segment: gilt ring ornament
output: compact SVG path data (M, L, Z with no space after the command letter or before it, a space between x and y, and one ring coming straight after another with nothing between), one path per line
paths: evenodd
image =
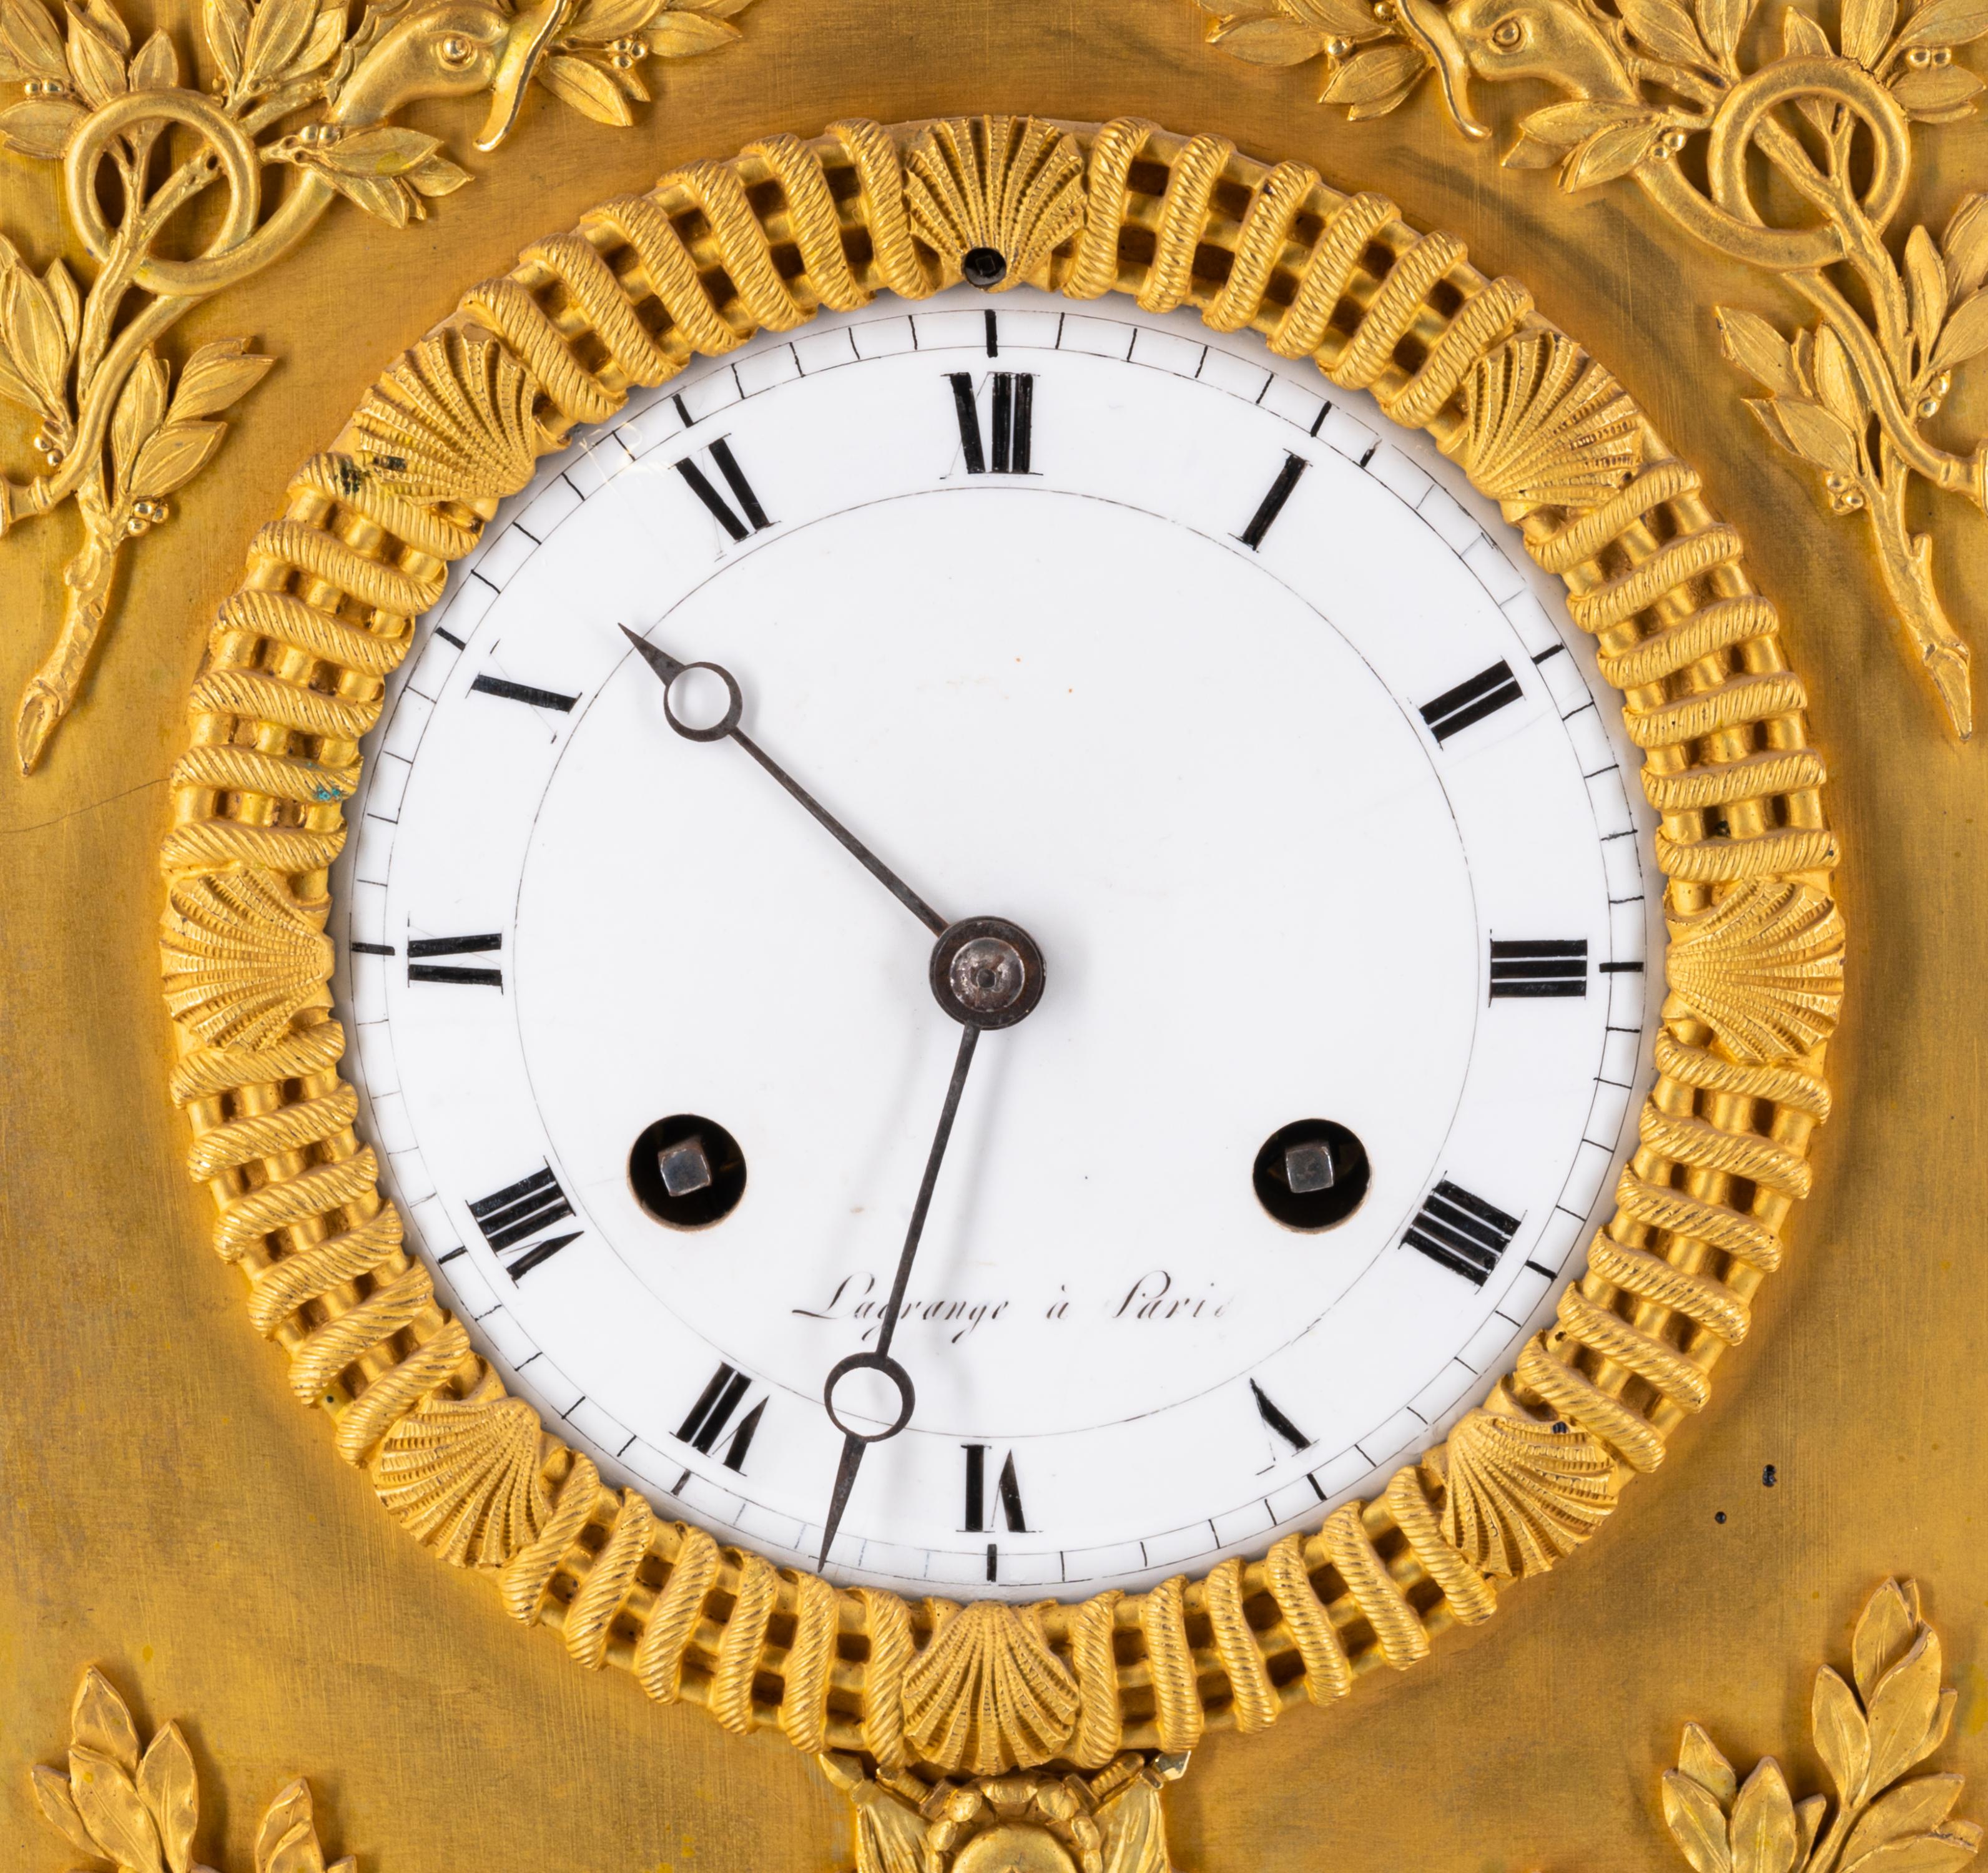
M630 1670L653 1699L698 1702L729 1730L773 1727L810 1753L858 1753L887 1773L993 1776L1053 1763L1100 1771L1131 1750L1186 1751L1210 1726L1259 1731L1300 1702L1329 1702L1372 1668L1412 1665L1445 1628L1489 1618L1503 1591L1571 1554L1708 1395L1709 1368L1745 1335L1830 1103L1821 1064L1841 1006L1843 935L1803 688L1741 564L1741 545L1616 380L1536 312L1523 286L1476 272L1450 235L1413 229L1378 194L1341 195L1302 164L1261 164L1215 136L994 118L767 137L729 161L694 164L534 245L385 372L330 447L303 465L214 625L164 845L164 986L181 1048L171 1090L194 1124L188 1167L218 1201L217 1250L246 1277L251 1320L288 1354L292 1391L330 1417L336 1446L414 1535L451 1564L485 1570L514 1618L553 1629L580 1665ZM407 1249L338 1068L346 1040L330 1011L327 875L385 679L485 522L568 434L705 355L887 292L925 299L989 248L1007 263L996 289L1023 282L1081 301L1119 291L1150 312L1192 305L1219 331L1248 329L1435 438L1565 585L1644 757L1669 924L1668 989L1636 1151L1557 1318L1442 1444L1314 1530L1147 1592L1030 1606L905 1599L776 1566L613 1489L502 1386Z

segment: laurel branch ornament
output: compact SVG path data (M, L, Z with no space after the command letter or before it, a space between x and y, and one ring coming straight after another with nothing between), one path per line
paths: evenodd
M1988 349L1988 191L1963 193L1939 233L1926 224L1895 229L1911 174L1914 129L1971 117L1984 85L1955 55L1988 35L1988 0L1844 0L1832 35L1804 5L1756 20L1757 0L1201 0L1210 43L1254 66L1283 68L1324 61L1321 101L1362 120L1391 112L1432 74L1452 122L1473 140L1493 134L1472 111L1471 81L1544 80L1566 96L1523 117L1504 165L1554 171L1569 194L1631 180L1685 232L1729 258L1780 280L1815 319L1789 334L1753 310L1715 308L1723 351L1760 387L1747 404L1773 443L1818 474L1831 512L1865 516L1896 621L1960 739L1973 731L1969 646L1948 619L1936 583L1930 537L1912 532L1908 512L1915 483L1988 509L1988 438L1942 444L1933 431L1959 374ZM1755 197L1756 167L1780 178L1802 205L1792 225L1770 223ZM1703 185L1685 157L1702 152Z
M186 68L171 35L159 30L138 46L112 0L75 0L58 16L41 0L0 0L0 90L19 90L0 112L0 150L56 166L77 248L39 269L0 235L0 396L39 420L32 474L23 482L0 474L0 532L73 500L84 523L84 543L64 570L65 611L52 649L22 695L14 749L22 773L32 772L76 700L110 616L121 555L172 514L170 499L201 472L223 440L222 413L252 390L274 362L236 338L201 346L173 370L157 342L193 306L253 276L297 244L340 198L397 229L472 179L431 135L393 123L393 113L419 97L489 96L478 149L492 150L508 136L533 83L593 121L624 127L650 93L638 69L647 59L678 59L722 49L739 37L730 22L751 0L370 0L355 24L345 0L207 0L202 14L206 84ZM219 191L220 229L198 254L167 251L190 205ZM265 205L262 176L286 171L290 184ZM94 272L79 289L71 266Z

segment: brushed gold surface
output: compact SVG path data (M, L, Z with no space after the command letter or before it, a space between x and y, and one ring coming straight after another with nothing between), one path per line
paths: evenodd
M248 1858L259 1801L295 1773L311 1777L326 1845L376 1868L826 1869L846 1856L845 1806L781 1741L725 1736L693 1711L653 1709L625 1677L586 1677L405 1539L283 1395L280 1355L242 1334L232 1275L207 1253L206 1198L183 1181L180 1128L158 1096L170 1060L153 948L166 774L208 619L299 455L329 438L379 366L533 235L682 159L857 111L884 120L1000 107L1092 119L1128 110L1225 132L1255 154L1309 159L1337 186L1383 188L1418 221L1457 231L1486 272L1511 271L1618 373L1744 536L1811 691L1811 732L1831 760L1852 990L1831 1059L1840 1098L1783 1276L1762 1299L1759 1330L1626 1520L1408 1677L1255 1738L1212 1737L1169 1799L1175 1855L1187 1868L1642 1868L1675 1866L1655 1794L1682 1718L1697 1712L1738 1760L1806 1733L1809 1659L1838 1656L1847 1621L1885 1574L1916 1576L1963 1694L1945 1765L1978 1776L1988 1755L1988 1569L1980 1520L1988 1273L1978 1247L1985 1011L1976 959L1988 928L1976 830L1988 800L1983 759L1945 741L1888 650L1876 566L1792 476L1767 472L1718 354L1709 306L1754 290L1750 276L1690 252L1638 201L1562 201L1459 142L1427 96L1377 123L1347 126L1314 109L1306 81L1210 58L1194 9L1165 0L907 5L765 0L745 44L664 80L658 106L632 133L522 122L516 140L390 253L357 215L329 217L313 246L185 323L185 343L243 333L280 360L228 438L229 473L190 489L130 583L122 627L38 780L0 783L0 1009L5 1009L0 1401L7 1486L0 1505L0 1765L25 1766L59 1750L78 1670L97 1662L131 1695L145 1730L181 1712L209 1804L201 1852L221 1865ZM1 694L19 691L58 602L64 516L0 541ZM0 1861L63 1866L18 1767L0 1772ZM1925 216L1988 171L1988 134L1966 124L1927 141ZM1960 580L1988 579L1988 556L1962 516L1922 519ZM0 188L42 259L56 250L22 164L0 157ZM411 113L460 153L472 127L441 105ZM363 254L392 285L354 304L340 286ZM1816 1787L1818 1765L1794 1751L1790 1773Z

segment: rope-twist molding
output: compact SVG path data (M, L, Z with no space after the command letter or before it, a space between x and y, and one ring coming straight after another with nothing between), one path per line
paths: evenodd
M425 495L372 470L362 434L351 428L297 472L282 515L255 536L241 588L221 607L191 702L191 745L174 769L165 964L182 1053L171 1087L195 1131L188 1166L218 1202L215 1248L248 1276L252 1321L286 1351L296 1395L328 1407L346 1459L369 1464L392 1432L443 1408L515 1410L407 1253L338 1069L345 1036L326 1008L326 884L367 732L414 627L516 480ZM1572 505L1513 482L1476 414L1493 374L1543 355L1592 371L1520 286L1478 274L1452 237L1412 229L1380 195L1341 195L1303 164L1263 166L1228 143L1125 121L1067 130L1084 158L1084 218L1030 282L1083 300L1120 291L1151 311L1192 305L1219 331L1248 330L1432 434L1502 505L1538 564L1562 578L1641 750L1674 929L1744 893L1797 888L1824 900L1837 849L1821 813L1823 762L1807 745L1802 685L1785 665L1772 606L1746 582L1739 541L1634 406L1629 457ZM1336 1699L1375 1665L1409 1666L1446 1625L1488 1618L1506 1576L1451 1512L1500 1435L1512 1434L1501 1488L1524 1489L1530 1433L1545 1425L1606 1471L1606 1509L1631 1474L1655 1468L1678 1421L1702 1405L1716 1358L1746 1336L1758 1283L1779 1263L1790 1204L1808 1189L1807 1141L1827 1111L1819 1020L1774 1059L1740 1046L1692 996L1702 969L1671 996L1635 1151L1579 1282L1489 1401L1373 1502L1336 1507L1318 1530L1138 1595L1111 1591L1000 1628L1013 1645L1046 1648L1077 1689L1069 1733L1046 1742L1002 1729L1009 1760L1102 1767L1125 1749L1188 1749L1211 1723L1259 1730L1296 1702ZM729 161L694 163L526 249L512 272L472 289L445 328L455 347L495 346L521 371L540 453L702 357L887 292L920 299L958 278L907 201L921 128L846 122L813 141L771 137ZM905 1711L910 1672L940 1615L879 1589L842 1590L665 1520L541 1429L532 1481L497 1571L502 1603L516 1619L555 1628L580 1664L627 1668L654 1700L698 1702L735 1731L772 1723L800 1749L863 1750L888 1771L917 1767ZM216 904L248 918L272 959L252 996L211 993L198 948ZM1528 438L1580 445L1537 376L1516 420ZM1746 993L1743 954L1725 989Z

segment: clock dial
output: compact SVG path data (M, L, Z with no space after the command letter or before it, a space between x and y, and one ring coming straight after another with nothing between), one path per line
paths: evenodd
M1147 1585L1314 1521L1442 1434L1547 1317L1610 1195L1642 1073L1655 935L1622 742L1586 644L1509 530L1434 451L1312 374L1182 317L1095 317L1022 289L992 303L962 289L919 308L830 318L695 369L576 441L490 526L394 683L336 888L347 919L337 987L370 1138L438 1286L509 1384L614 1479L724 1537L800 1564L852 1581L1024 1597Z

